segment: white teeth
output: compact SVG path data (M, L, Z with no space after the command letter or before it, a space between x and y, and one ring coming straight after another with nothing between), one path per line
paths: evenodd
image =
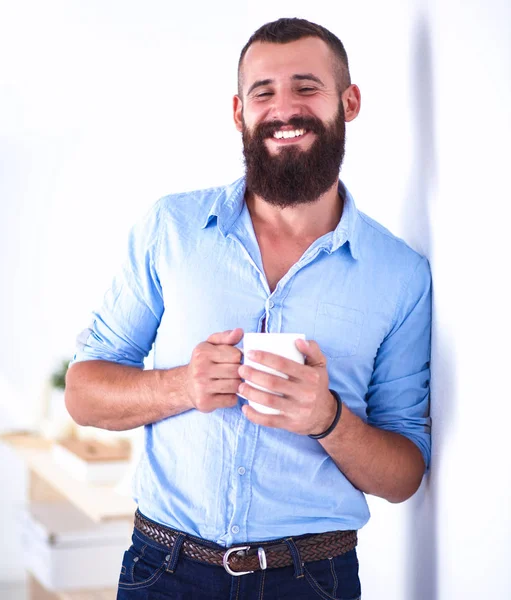
M275 132L273 137L277 139L283 139L281 138L287 139L292 138L299 137L305 134L305 130L303 129L296 129L298 130L290 131L277 131Z

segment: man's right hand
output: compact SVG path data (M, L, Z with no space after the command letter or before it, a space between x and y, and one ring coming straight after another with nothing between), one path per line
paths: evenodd
M242 352L233 346L240 342L244 333L240 327L233 330L212 334L206 341L199 344L193 350L191 360L187 369L187 380L186 389L193 407L202 412L211 412L218 408L232 407L238 402L237 393L241 380L238 374Z

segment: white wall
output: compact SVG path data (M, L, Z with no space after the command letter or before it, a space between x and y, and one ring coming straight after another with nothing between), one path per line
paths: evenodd
M511 452L508 445L511 411L505 384L509 370L510 308L508 232L510 191L509 187L511 79L511 4L504 0L487 3L473 0L469 2L437 2L431 14L435 105L436 182L431 211L434 234L432 257L435 268L436 311L435 358L438 374L435 384L434 416L436 420L436 466L434 478L439 598L511 598L511 577L509 567L511 555Z
M343 39L350 57L352 78L362 88L363 106L360 117L348 127L347 155L342 175L361 207L430 258L434 274L433 402L434 464L418 495L399 507L371 498L373 518L360 535L361 571L365 600L456 600L510 597L510 453L505 443L510 414L505 388L509 333L508 250L504 247L508 190L510 77L509 2L480 0L431 2L396 0L360 3L291 1L246 3L231 1L189 3L106 1L22 1L0 4L0 280L2 287L0 314L0 405L7 403L20 420L33 421L48 372L61 358L72 354L75 334L86 325L91 308L97 305L121 258L128 227L159 197L170 192L226 183L242 173L239 138L231 123L231 97L235 90L237 56L246 39L260 24L281 16L302 16L326 25ZM18 464L6 450L0 450L0 484L3 488L0 530L9 539L18 531L12 517L23 499L24 483ZM21 578L21 548L0 546L0 580ZM6 426L5 411L0 414L0 429Z

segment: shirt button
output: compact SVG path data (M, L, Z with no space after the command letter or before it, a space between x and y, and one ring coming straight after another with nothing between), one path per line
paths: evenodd
M240 475L244 475L246 471L244 467L240 466L238 469L238 472Z
M239 526L235 525L233 526L232 526L231 530L233 534L238 534L240 530Z
M270 309L274 308L275 304L273 301L269 301L269 307Z

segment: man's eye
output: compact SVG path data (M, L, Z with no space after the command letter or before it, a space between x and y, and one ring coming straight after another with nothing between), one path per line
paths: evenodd
M261 92L256 95L256 98L260 98L270 96L273 94L270 92Z
M301 87L303 88L299 88L299 91L304 93L308 93L316 91L315 90L315 88L311 87Z

